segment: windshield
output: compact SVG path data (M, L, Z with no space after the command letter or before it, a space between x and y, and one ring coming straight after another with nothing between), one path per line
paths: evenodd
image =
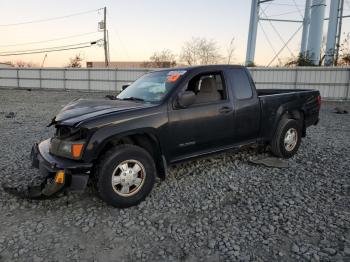
M168 94L175 84L181 77L186 71L181 70L167 71L154 72L144 75L129 86L117 96L118 99L127 100L143 101L148 102L155 103L159 102Z

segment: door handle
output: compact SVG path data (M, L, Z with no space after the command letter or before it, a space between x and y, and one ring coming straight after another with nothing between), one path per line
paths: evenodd
M229 113L233 111L233 109L229 107L222 107L219 111L219 113L224 114Z

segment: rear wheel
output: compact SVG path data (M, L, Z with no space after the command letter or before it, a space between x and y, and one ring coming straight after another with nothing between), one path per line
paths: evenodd
M108 151L101 160L98 168L97 189L101 198L110 205L123 208L132 206L137 204L144 200L151 191L155 182L156 170L154 162L152 158L148 152L142 148L134 145L121 145L112 150Z
M275 134L271 142L271 151L275 156L285 158L289 158L296 154L300 145L301 139L301 125L298 121L293 119L283 118L280 122L277 129Z

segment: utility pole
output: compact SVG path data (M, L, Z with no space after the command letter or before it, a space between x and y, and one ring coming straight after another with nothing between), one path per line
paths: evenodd
M108 55L107 40L106 21L106 17L107 11L105 6L104 8L104 28L103 26L104 34L104 47L105 63L105 67L108 67L109 66L108 59Z
M107 48L108 58L108 62L112 61L110 59L110 52L109 37L109 32L107 29Z

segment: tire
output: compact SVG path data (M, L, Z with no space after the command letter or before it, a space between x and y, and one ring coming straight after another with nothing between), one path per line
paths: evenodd
M99 163L98 169L97 180L96 184L98 193L101 199L105 201L106 203L115 207L124 208L136 205L145 199L154 186L156 174L156 170L154 162L150 154L142 148L134 145L120 145L115 148L107 152L102 158Z
M278 157L285 158L289 158L295 155L299 148L301 141L302 132L301 131L301 125L299 121L292 119L284 118L280 120L274 136L270 144L271 150L274 155Z

